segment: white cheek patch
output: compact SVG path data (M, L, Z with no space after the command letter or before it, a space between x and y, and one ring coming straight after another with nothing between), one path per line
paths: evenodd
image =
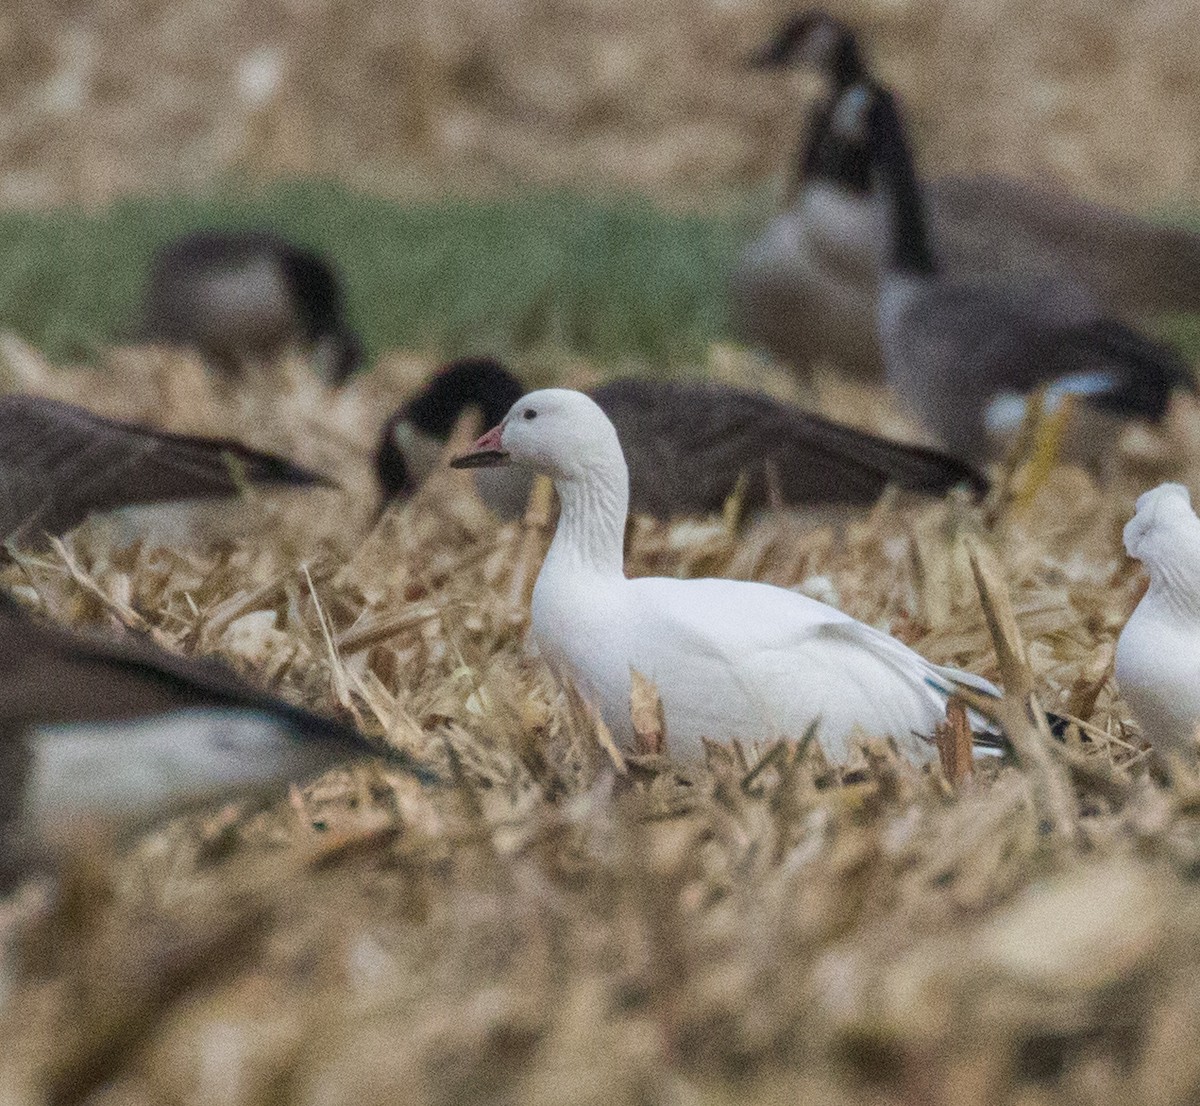
M392 442L403 455L410 475L417 484L423 484L437 467L445 447L443 442L419 430L408 421L402 420L394 424L392 431Z
M31 753L24 811L29 820L48 829L69 816L106 820L150 820L199 803L239 798L311 775L339 759L336 749L317 741L297 739L287 724L270 716L251 712L195 710L131 722L37 727L26 735Z

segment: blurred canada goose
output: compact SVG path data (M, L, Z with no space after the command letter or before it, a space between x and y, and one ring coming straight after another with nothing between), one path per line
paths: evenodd
M879 207L871 195L863 143L830 133L831 107L850 84L870 79L849 26L818 10L791 20L759 54L764 65L811 65L825 75L829 96L813 111L789 189L789 204L745 250L730 285L734 320L742 335L801 367L823 359L849 372L872 376L882 370L873 325L878 268L883 260ZM1031 279L1070 280L1088 291L1105 313L1132 322L1167 313L1200 311L1200 235L1078 199L1060 188L999 175L947 176L929 183L925 194L930 234L940 264L954 277L976 276L1022 284Z
M58 824L69 818L99 819L117 826L136 826L200 804L276 790L289 781L305 779L358 755L382 755L425 782L430 775L398 752L377 749L355 730L287 703L251 685L215 660L176 656L133 632L115 637L69 630L28 614L13 598L0 590L0 886L42 859Z
M865 133L886 216L888 252L880 291L878 324L888 383L952 454L978 463L996 448L988 434L1003 435L1022 414L1022 397L1040 386L1049 386L1051 400L1068 393L1080 397L1091 411L1121 418L1158 419L1163 415L1173 389L1195 387L1186 367L1173 351L1109 317L1087 289L1066 280L1028 279L1020 285L957 277L941 268L927 234L922 196L900 113L890 92L864 82L844 93L830 126L850 134ZM1087 462L1099 460L1089 449L1106 450L1111 444L1112 423L1105 422L1102 439L1092 442L1078 430L1070 438Z
M865 72L854 35L849 28L823 11L816 10L791 18L752 60L758 68L806 65L826 75L829 90L810 111L805 134L789 177L784 208L743 251L729 282L729 299L734 327L743 339L762 346L806 372L819 362L833 365L848 373L869 378L880 378L882 370L873 320L878 272L878 204L871 192L869 166L860 146L830 138L829 117L841 92L862 78Z
M622 379L597 387L589 393L616 427L630 467L632 510L660 518L717 512L741 484L743 507L752 511L774 503L807 506L871 504L889 484L936 496L961 483L982 494L988 483L979 473L937 451L897 443L816 417L765 395L711 383ZM408 495L427 477L460 413L474 405L482 410L485 424L496 424L525 391L517 379L495 360L479 359L454 363L437 374L423 393L399 411L386 426L377 452L377 470L385 499ZM502 517L517 517L527 501L531 477L516 469L483 469L476 475L481 496Z
M195 348L217 370L236 378L252 363L273 361L292 347L309 353L320 376L331 385L342 384L362 360L362 344L346 322L342 287L333 266L319 254L299 248L270 232L202 230L182 236L159 249L152 262L143 295L140 334L145 341Z
M329 483L321 476L268 453L253 450L232 441L174 434L106 419L73 405L39 397L15 395L0 397L0 541L62 533L82 522L88 514L130 505L236 496L249 484L304 486Z

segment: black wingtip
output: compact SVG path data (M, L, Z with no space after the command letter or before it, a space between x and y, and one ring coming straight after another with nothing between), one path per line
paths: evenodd
M237 448L227 450L231 463L240 468L249 482L262 485L302 487L336 487L338 483L329 477L282 458L269 454Z

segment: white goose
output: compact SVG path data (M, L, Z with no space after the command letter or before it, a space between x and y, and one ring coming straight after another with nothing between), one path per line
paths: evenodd
M1143 737L1163 751L1194 752L1200 721L1200 521L1191 505L1188 489L1181 484L1166 483L1138 497L1135 514L1123 531L1128 555L1144 563L1149 575L1149 587L1120 634L1117 645L1115 673L1120 690L1142 729Z
M1000 692L977 676L935 666L898 641L816 600L770 585L721 579L625 578L622 546L630 490L627 468L615 428L597 404L581 392L551 388L527 395L454 466L479 467L515 462L552 477L562 505L557 528L532 596L532 634L538 649L560 679L569 679L600 713L618 741L634 738L630 714L631 668L655 682L663 704L668 738L676 754L700 754L703 740L799 738L815 723L817 739L830 761L845 762L856 736L891 737L905 754L920 763L937 757L932 735L945 716L946 696L956 680L993 695Z

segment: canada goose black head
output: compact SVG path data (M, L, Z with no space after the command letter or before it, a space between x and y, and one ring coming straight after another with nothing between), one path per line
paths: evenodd
M347 326L342 283L330 262L318 254L282 243L279 256L285 277L293 296L304 341L323 356L325 363L322 367L323 374L330 383L342 384L362 362L364 351L360 338Z
M405 407L406 418L421 432L444 440L449 436L462 412L471 406L479 408L487 427L498 423L524 391L519 381L499 360L487 357L473 357L454 361L438 372L423 391Z
M787 20L751 58L750 63L755 69L783 69L801 66L817 70L828 78L835 88L843 88L862 78L866 73L854 33L845 23L819 8L798 13Z
M376 472L384 503L411 495L427 474L463 412L472 407L479 409L485 427L497 424L525 391L517 379L497 358L475 357L452 362L437 373L422 392L396 412L384 427L376 454Z

